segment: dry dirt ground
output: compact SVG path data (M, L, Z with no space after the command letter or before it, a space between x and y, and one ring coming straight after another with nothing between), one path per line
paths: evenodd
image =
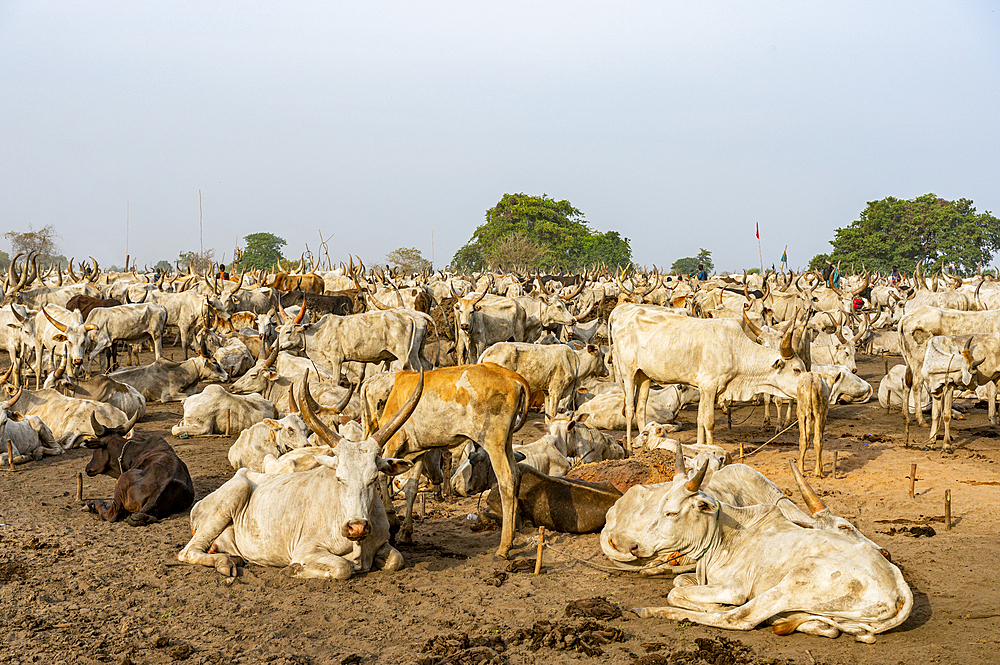
M853 520L866 534L891 551L914 592L915 604L908 622L869 645L796 634L780 638L765 627L749 632L726 631L630 615L609 619L572 619L565 616L568 602L601 596L622 608L664 604L671 578L646 579L593 567L606 565L596 535L553 535L542 575L506 571L510 562L493 560L499 531L474 532L467 516L478 511L476 498L441 503L428 499L426 517L415 525L415 546L402 549L407 567L394 574L375 573L340 583L285 579L278 570L249 565L229 587L213 569L177 564L176 555L190 535L187 513L144 528L98 522L75 502L76 476L90 457L85 449L0 472L0 662L7 663L258 663L639 663L983 663L1000 661L1000 594L997 533L1000 520L1000 446L983 408L973 408L966 419L954 423L959 445L953 457L905 446L900 413L887 414L874 403L831 408L827 433L827 470L834 450L839 452L839 476L813 482L833 510ZM164 434L192 472L199 499L233 475L225 456L235 437L174 439L168 429L180 419L182 406L154 404L137 429ZM771 436L761 432L761 407L735 409L732 430L719 413L716 439L736 454L742 441L748 454ZM745 460L784 488L794 487L786 461L796 454L797 432L794 428ZM84 499L110 498L114 481L104 476L85 480ZM515 540L515 559L534 558L533 529L524 528ZM862 361L860 374L876 385L884 372L881 358ZM952 491L954 528L944 529L944 490ZM684 410L682 440L692 440L695 410ZM917 537L892 531L930 525L937 535ZM910 464L917 463L916 496L908 497ZM533 429L525 427L518 440L534 438ZM913 437L926 438L927 429L914 428Z

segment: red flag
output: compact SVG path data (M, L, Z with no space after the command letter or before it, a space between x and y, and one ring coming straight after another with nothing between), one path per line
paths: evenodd
M759 222L757 222L756 225L756 237L759 241Z

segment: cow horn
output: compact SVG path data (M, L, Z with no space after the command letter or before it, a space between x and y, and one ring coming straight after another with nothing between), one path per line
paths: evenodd
M90 280L91 282L95 282L98 276L99 272L99 265L94 257L90 256L90 258L93 264L93 273Z
M478 297L470 304L474 307L485 297L487 291L485 291L479 294L478 293Z
M792 332L790 329L783 337L780 346L780 354L782 359L789 360L793 358L794 354L792 342Z
M832 273L831 274L827 281L827 286L832 290L839 296L844 297L844 292L834 285Z
M705 477L708 466L708 460L705 460L694 477L689 480L684 486L686 490L693 493L698 492Z
M349 383L348 391L344 398L333 407L333 412L337 414L341 414L347 407L354 393L354 389L355 387L353 383Z
M274 365L278 355L280 345L277 343L275 343L274 347L271 351L266 360L263 368L270 369Z
M978 283L974 293L974 301L977 305L978 310L982 311L986 309L983 305L980 299L979 293L982 286L985 280L984 278L980 277L979 283Z
M368 295L372 302L373 302L377 309L382 310L389 310L394 309L381 303L376 297L374 292L369 292Z
M372 438L380 447L384 447L386 443L398 430L412 414L416 407L423 390L424 384L424 371L421 367L418 382L411 396L402 407L389 421L373 434Z
M294 386L290 386L288 394L289 410L289 414L298 413L299 410L295 402L294 395Z
M8 266L8 273L7 277L6 290L11 290L14 285L19 281L19 277L17 274L15 265L18 258L24 254L19 252L10 262Z
M59 365L55 370L54 377L55 380L59 380L64 374L67 367L68 358L68 354L64 354L62 361Z
M843 316L834 324L835 330L835 334L838 340L842 344L847 344L846 338L842 335L843 321Z
M307 295L303 294L303 299L299 310L293 323L296 325L300 325L304 317L306 310L306 296Z
M301 414L307 425L316 433L319 438L332 447L336 447L342 439L340 435L327 426L315 413L311 405L316 403L312 397L309 388L309 368L307 368L302 381L302 397L301 401L302 407ZM294 384L290 389L290 391L294 389Z
M123 295L123 304L132 304L132 303L129 297L129 291L127 286L124 290Z
M870 274L866 269L864 281L861 287L852 291L852 297L858 297L860 294L862 292L868 288L870 284Z
M747 313L750 307L750 302L744 304L742 313L744 321L749 330L759 339L763 333L762 329L754 324L748 317Z
M797 466L794 460L789 461L792 470L793 476L807 506L814 515L828 509L828 508L806 481Z
M23 386L18 388L17 392L7 400L7 405L8 409L13 407L20 397L23 391ZM6 377L4 377L4 382L6 382ZM13 369L13 363L10 368ZM8 377L10 372L8 370Z
M90 418L92 428L96 437L98 438L102 437L105 433L106 428L97 421L94 411L91 411Z
M678 440L675 450L675 475L679 474L686 475L687 471L685 464L681 445Z
M45 316L52 325L56 327L59 331L65 333L67 330L67 326L59 322L49 315L44 306L43 305L42 311Z
M864 327L859 329L858 333L853 336L852 340L852 344L856 345L859 344L865 334L866 334L870 327L870 318L867 312L864 315L865 322Z

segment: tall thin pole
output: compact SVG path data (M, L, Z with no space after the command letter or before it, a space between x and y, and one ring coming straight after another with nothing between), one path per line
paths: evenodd
M127 208L126 231L126 255L127 259L126 263L125 270L128 271L128 257L130 256L129 249L129 232L130 210L130 204L127 200Z
M759 252L761 269L760 273L763 278L764 274L764 271L762 254L761 243L759 235L759 221L757 224L757 231L756 236L757 234Z
M203 241L203 220L202 197L202 193L199 188L199 218L200 240L200 244L199 265L204 256Z
M431 264L432 264L431 268L433 269L435 264L434 251L434 235L433 230L431 230L432 250L432 259Z

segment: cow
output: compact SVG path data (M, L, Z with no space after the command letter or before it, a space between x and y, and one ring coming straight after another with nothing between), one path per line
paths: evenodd
M279 420L268 418L242 431L238 439L230 448L228 455L229 462L234 469L244 468L261 473L271 473L276 471L266 469L265 462L269 454L278 460L282 460L285 453L298 450L314 451L307 438L308 429L300 415L296 413L292 413ZM321 453L329 456L330 451ZM301 468L291 470L305 470ZM284 470L277 472L288 472Z
M576 417L578 423L575 429L576 433L576 454L573 459L574 465L584 464L612 459L624 459L624 448L610 435L582 424L588 420L588 413L578 413Z
M100 298L84 295L75 295L68 300L65 306L67 310L80 312L82 319L86 322L89 315L94 309L118 306L124 304L119 298Z
M87 508L105 521L124 521L131 526L141 526L156 522L172 514L185 511L193 504L195 495L193 483L187 467L160 435L126 437L138 419L134 417L121 426L106 428L92 418L93 437L86 440L83 445L94 452L86 467L86 474L91 477L101 474L116 478L114 495L110 505L102 500L88 501Z
M674 424L674 431L680 430L680 425L675 423L678 413L684 405L697 402L699 397L697 389L679 385L669 385L663 388L651 388L646 403L646 421L664 424ZM625 430L627 425L623 411L623 392L618 384L604 384L609 390L590 398L578 407L577 412L589 414L588 426L604 430ZM580 388L587 393L577 393L582 396L589 396L594 388L586 389ZM636 424L636 419L633 415L632 424Z
M545 433L541 438L533 442L514 446L514 451L522 453L525 457L522 463L548 476L557 477L564 476L572 464L569 458L578 456L576 441L576 430L580 420L580 416L565 415L546 419L546 423L535 423L537 427Z
M558 329L562 326L570 326L576 323L576 318L569 311L564 301L557 295L548 295L541 298L529 296L520 296L513 298L523 309L525 313L524 341L534 341L540 338L544 331Z
M52 388L33 391L22 389L7 401L10 409L16 404L25 416L38 416L48 427L58 444L65 450L73 447L80 443L80 437L95 434L92 424L96 420L101 426L118 427L130 420L123 412L111 404L85 399L78 399L64 396ZM10 394L14 389L8 385L3 387Z
M43 349L50 349L53 359L58 348L69 358L69 373L75 377L81 368L86 355L93 349L94 340L89 333L99 330L97 326L92 324L85 324L79 314L53 305L45 305L35 317L35 332L36 390L41 386L43 371ZM54 315L49 313L46 308L52 309Z
M156 292L155 297L155 303L166 308L168 314L166 324L171 325L176 325L178 329L178 337L184 353L184 359L187 360L191 342L195 340L199 327L204 328L208 320L213 313L226 320L229 316L223 304L215 294L203 295L194 290L190 290L179 293Z
M634 414L640 428L645 425L645 405L651 381L691 385L699 388L699 397L697 443L713 443L714 411L717 400L747 401L757 394L766 393L790 399L796 394L798 375L807 370L803 362L792 351L792 330L787 332L778 353L757 345L747 337L739 323L733 320L697 319L672 315L649 316L647 306L622 305L613 310L610 320L616 374L625 394L626 452L631 447L631 421Z
M335 380L339 380L343 363L350 360L366 362L397 360L405 367L426 368L431 365L421 358L424 339L420 333L421 327L426 332L426 326L421 318L427 315L409 310L394 309L389 311L378 311L348 316L326 315L316 322L303 324L300 319L284 323L279 331L277 348L284 351L304 350L308 356L328 369Z
M245 395L234 395L219 385L209 385L200 393L183 399L184 414L181 421L171 429L171 434L176 437L184 435L192 436L240 432L266 419L277 418L277 411L274 404L257 394Z
M559 402L574 390L582 380L590 376L605 377L608 373L600 347L589 345L578 351L566 344L543 345L514 342L499 342L491 346L479 357L478 362L492 362L516 372L525 378L533 391L543 391L547 393L544 410L545 415L552 419L558 412Z
M465 297L457 299L453 307L456 327L456 361L461 365L474 362L491 344L503 341L525 341L526 314L523 307L514 299L489 295L482 293L473 293Z
M34 347L35 341L35 313L15 303L0 308L0 350L6 351L13 367L15 364L19 369L23 367L23 361L28 355L28 350ZM14 386L21 386L21 371L14 371Z
M147 402L154 401L167 402L180 401L194 394L197 384L202 381L224 382L228 377L217 361L203 353L179 363L165 358L161 358L146 366L120 369L111 373L110 377L135 388L146 398Z
M122 411L129 419L136 414L141 418L146 414L146 399L140 392L131 386L103 375L97 375L85 380L74 379L65 373L66 363L64 358L63 363L47 377L43 389L54 389L66 396L108 403Z
M451 448L474 440L489 456L499 482L499 489L503 502L503 518L501 540L497 552L497 557L506 558L512 545L514 532L514 508L517 485L512 436L524 424L531 390L525 379L516 373L491 363L437 369L426 373L427 389L412 418L386 443L385 455L416 459L419 467L421 454L429 448ZM399 408L417 378L416 373L403 371L396 374L393 387L380 414L367 392L368 384L362 388L362 422L366 432L386 423ZM401 542L412 541L412 504L417 492L407 491L405 520L401 531Z
M926 346L932 337L940 335L958 335L1000 332L1000 311L974 311L968 312L943 309L926 305L917 308L902 317L898 327L902 344L904 362L909 369L912 379L912 386L908 386L911 395L922 395L926 387L923 382L922 364L925 356ZM917 424L924 425L923 412L918 409L916 413ZM906 421L909 422L909 407L902 410ZM917 399L913 398L903 403L910 407Z
M339 316L347 316L357 312L363 312L365 308L363 293L346 292L323 294L292 292L279 292L278 303L285 308L294 305L302 305L314 321L327 314L333 314Z
M520 476L517 517L519 522L525 520L553 531L568 533L593 533L603 528L607 512L623 494L609 484L575 479L551 477L520 461L518 465ZM493 514L499 514L501 507L498 492L492 490L486 503Z
M120 341L130 344L137 344L147 340L151 343L155 359L162 357L162 338L168 315L165 307L151 303L142 303L103 307L91 310L84 320L87 324L94 325L106 333L102 338L102 342L95 345L91 355L95 355L107 345L112 351L111 363L116 363L117 359L114 350L115 342Z
M229 378L236 378L241 376L251 368L255 362L254 357L249 348L240 338L234 336L229 339L213 353L213 357L227 374Z
M337 448L329 456L316 456L319 466L303 473L260 474L241 468L228 482L195 505L191 512L192 538L177 556L181 562L209 566L232 578L237 572L233 556L259 565L284 566L284 573L295 578L347 579L356 573L365 573L376 567L390 573L403 567L403 556L388 543L389 525L384 505L377 495L379 473L393 476L408 470L413 464L404 460L379 457L384 445L412 414L424 388L423 371L417 385L401 410L372 436L356 443L341 438L312 414L307 403L302 406L304 418L326 445Z
M822 463L823 438L830 401L830 386L818 372L805 372L799 376L798 389L796 394L799 431L799 466L805 470L805 456L809 446L811 435L816 459L813 476L823 478Z
M38 416L25 416L17 412L12 412L9 407L11 402L16 402L20 395L19 392L9 400L0 402L0 440L10 444L13 459L9 459L6 447L0 453L0 465L22 463L32 460L38 461L45 455L53 456L62 454L64 450L55 440L51 431Z
M609 511L600 539L602 550L613 561L631 564L679 551L697 561L696 573L679 575L667 598L668 606L634 608L641 617L660 617L729 629L750 630L765 621L772 623L775 634L786 635L796 631L833 638L844 632L855 636L855 640L871 643L876 635L904 623L912 608L913 595L899 570L869 544L832 531L804 528L787 519L775 505L760 504L736 508L701 490L708 464L704 463L692 479L679 472L670 484L631 487Z

